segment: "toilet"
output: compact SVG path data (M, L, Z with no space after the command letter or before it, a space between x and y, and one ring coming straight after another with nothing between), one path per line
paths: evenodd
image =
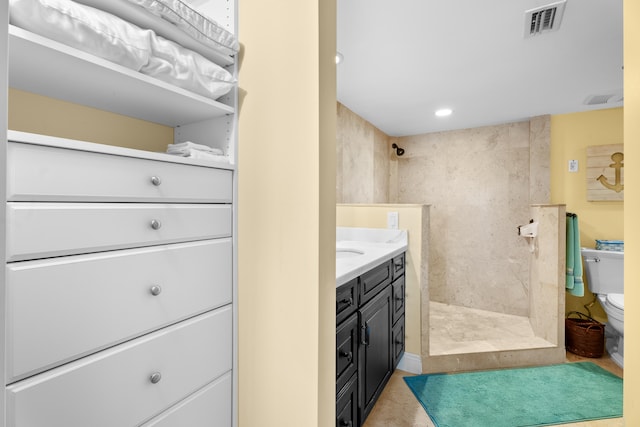
M613 361L622 368L624 359L624 286L624 252L610 251L582 248L581 252L589 290L596 295L608 317L608 326L606 330L606 348Z

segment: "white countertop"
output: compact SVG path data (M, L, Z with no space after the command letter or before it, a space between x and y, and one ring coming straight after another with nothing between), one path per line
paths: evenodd
M337 227L336 236L336 287L340 286L368 271L386 261L406 251L408 245L407 230L401 230L345 227Z

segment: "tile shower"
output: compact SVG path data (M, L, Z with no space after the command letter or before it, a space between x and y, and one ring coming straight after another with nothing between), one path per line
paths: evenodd
M548 242L558 254L558 223L552 220L564 207L545 206L549 199L550 117L544 116L522 122L471 129L396 138L390 137L382 144L381 132L343 106L338 105L338 177L337 200L344 203L417 203L430 205L428 301L422 308L422 349L423 371L458 370L563 361L563 328L558 328L564 316L564 292L559 292L555 283L551 303L540 305L539 290L531 288L540 285L540 276L557 278L557 267L542 271L530 252L528 242L517 234L517 226L527 223L533 214L545 216L548 227L555 228L553 240ZM389 148L393 142L404 149L404 156L398 156ZM553 319L552 324L541 325L541 311ZM381 145L388 161L381 161ZM350 159L360 158L361 168ZM549 279L545 281L545 292L549 292ZM388 194L387 200L379 199L382 193Z

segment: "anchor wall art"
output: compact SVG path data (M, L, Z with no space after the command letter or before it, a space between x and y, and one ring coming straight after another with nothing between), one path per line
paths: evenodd
M613 144L611 145L591 146L587 148L587 167L586 171L587 187L587 201L624 201L624 155L623 144Z

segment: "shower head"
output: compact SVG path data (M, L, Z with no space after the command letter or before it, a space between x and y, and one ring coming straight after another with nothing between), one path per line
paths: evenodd
M392 148L396 150L397 157L398 156L402 156L404 154L405 150L401 148L395 143L393 143L392 146Z

